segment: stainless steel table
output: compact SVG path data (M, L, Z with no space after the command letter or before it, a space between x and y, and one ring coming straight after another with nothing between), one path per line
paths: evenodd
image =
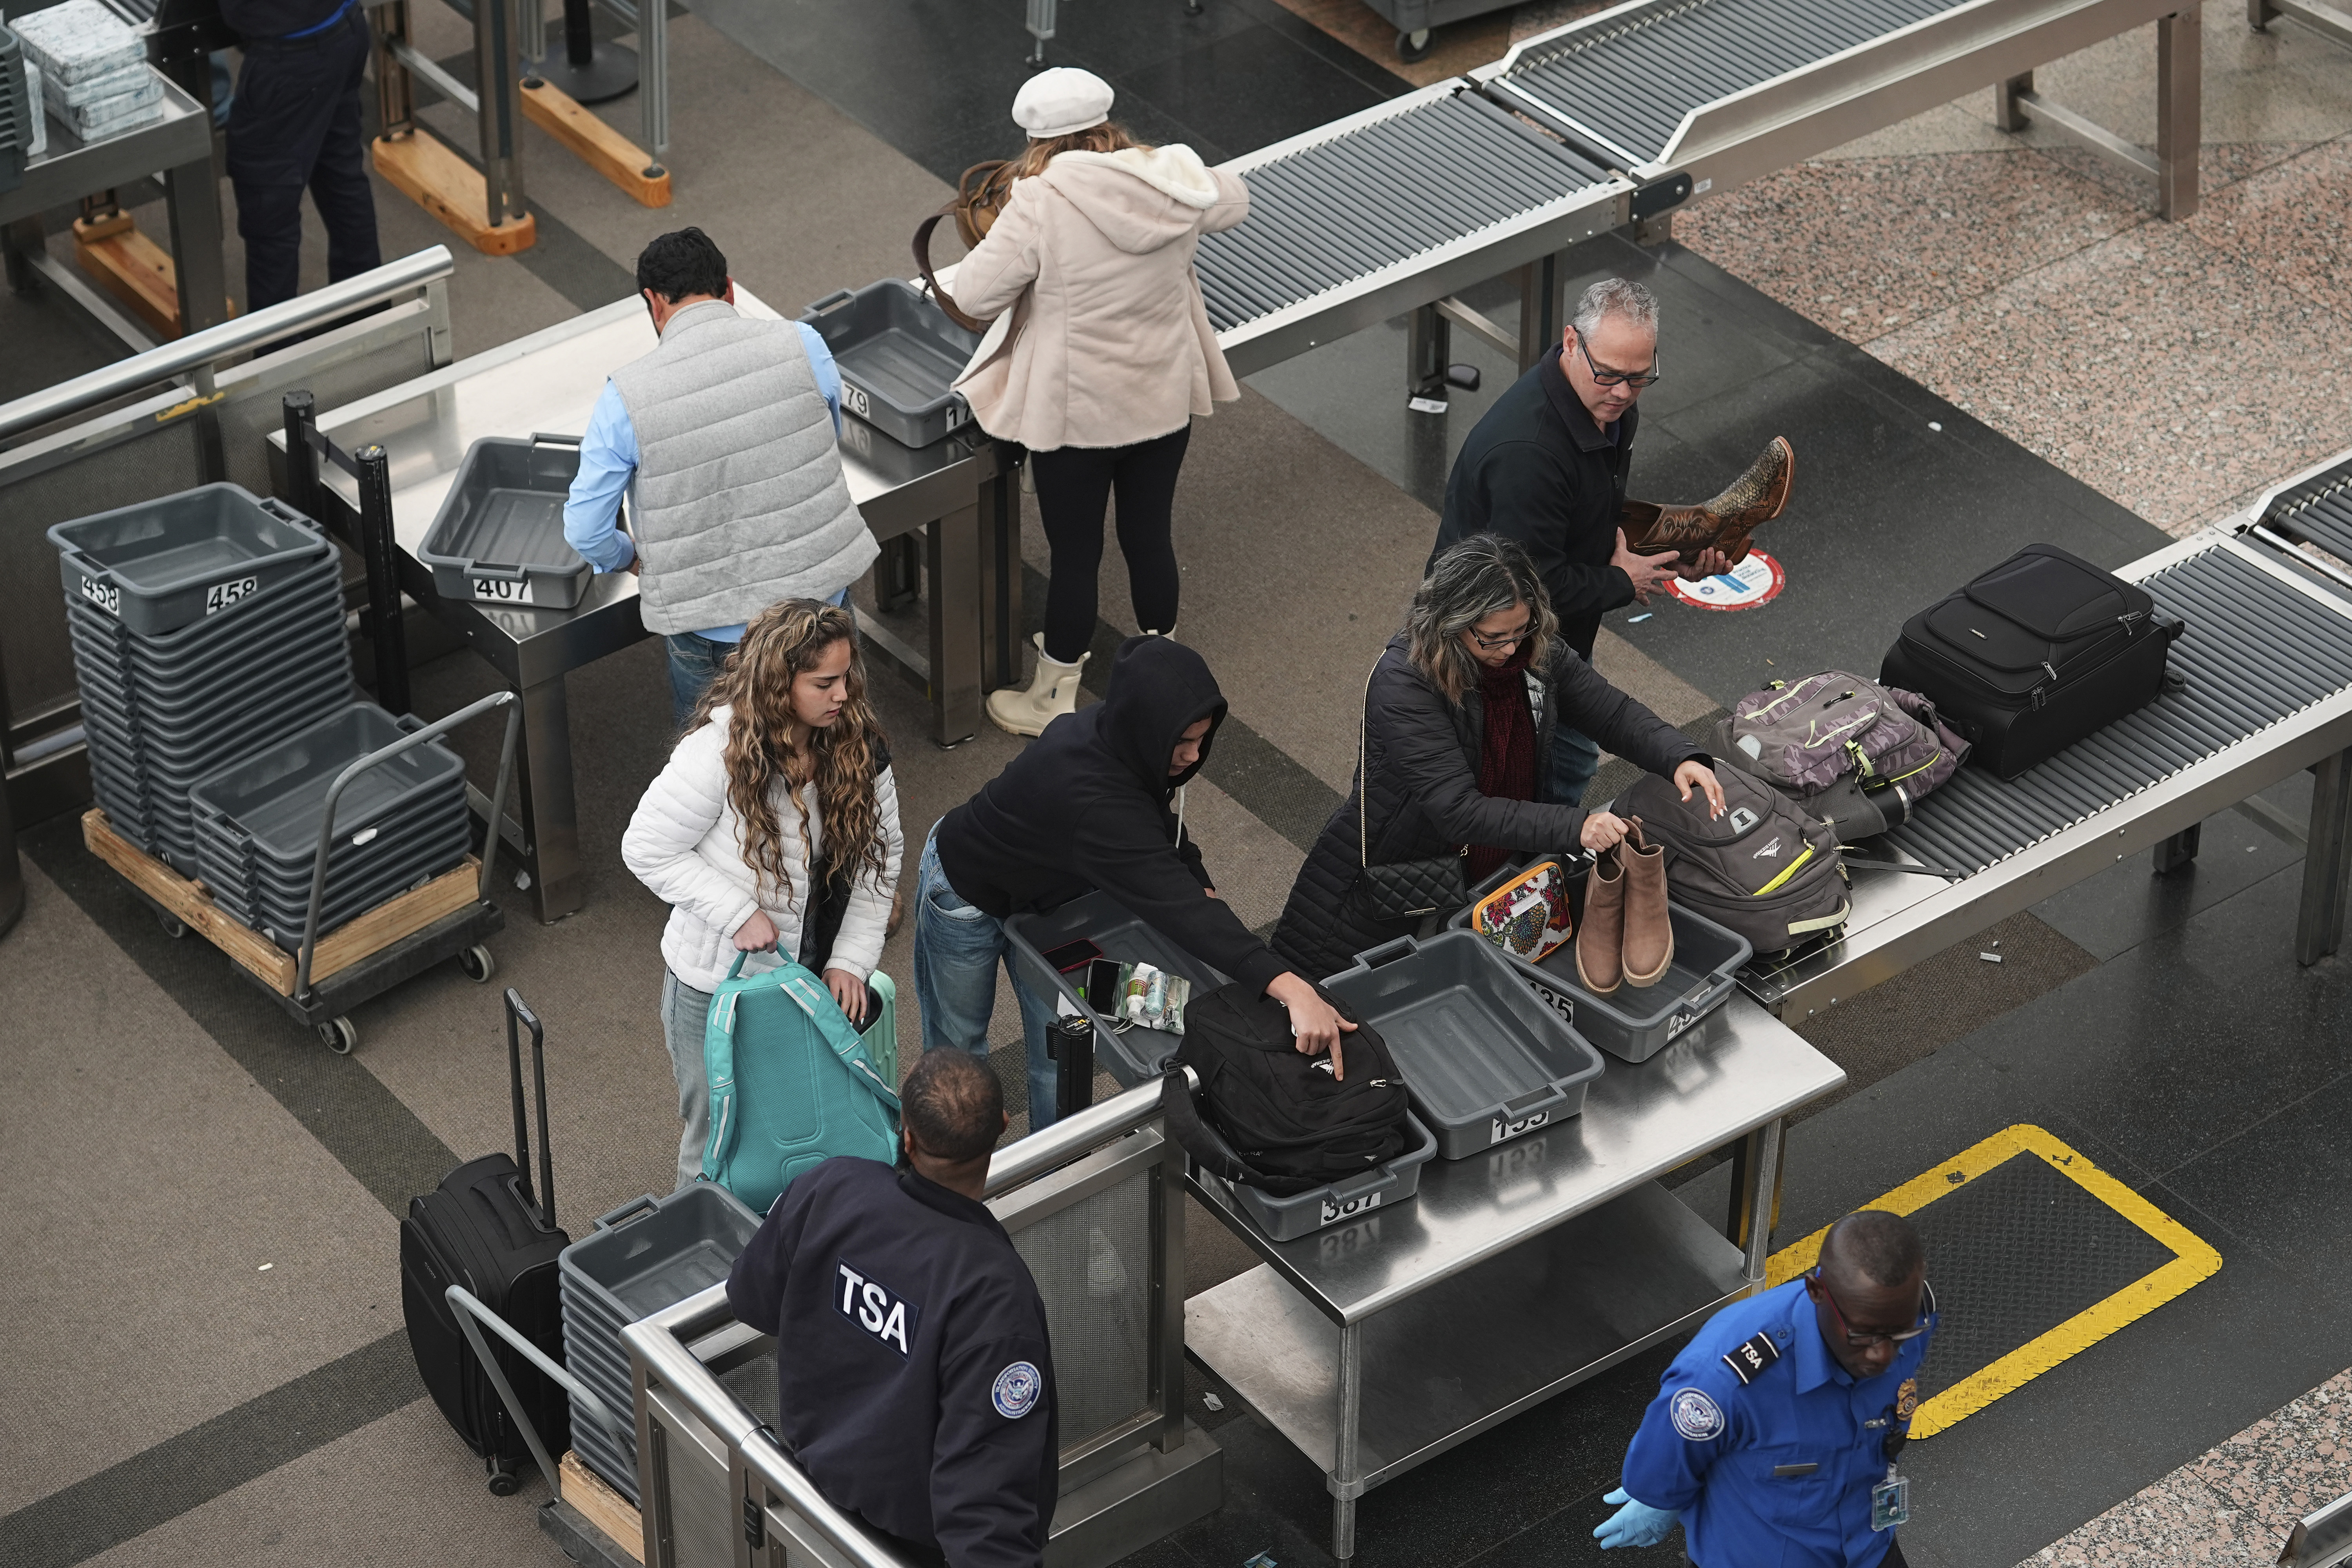
M582 879L564 674L648 636L638 615L636 577L628 574L598 574L572 610L512 607L441 596L415 556L468 446L479 437L582 431L609 372L650 351L657 340L642 302L633 297L318 416L319 428L346 451L381 444L388 455L402 589L463 636L524 700L518 822L507 829L530 872L541 920L551 921L581 907ZM951 438L919 450L903 447L854 419L845 419L841 450L851 495L877 540L928 532L929 658L901 650L930 681L935 740L949 746L977 731L983 691L1017 673L1019 605L1018 491L1009 454L988 437ZM341 508L347 538L357 531L357 482L331 464L324 468L326 505ZM738 285L737 304L748 313L772 318L775 313ZM283 431L270 435L272 465L283 464Z
M137 348L152 346L113 304L49 257L40 214L86 196L129 185L160 171L166 195L183 331L189 334L228 320L217 184L212 163L212 130L206 110L168 78L163 79L163 118L152 125L83 145L51 119L46 153L27 164L21 184L0 195L0 242L11 287L28 291L37 273Z
M1193 1177L1194 1193L1265 1262L1186 1303L1186 1344L1325 1473L1333 1501L1333 1553L1344 1563L1354 1555L1356 1501L1364 1492L1705 1318L1763 1281L1785 1115L1843 1083L1845 1072L1744 995L1643 1065L1609 1061L1580 1116L1471 1159L1424 1166L1417 1198L1291 1243L1269 1241L1214 1177ZM1655 1180L1694 1158L1738 1142L1731 1214L1720 1235Z

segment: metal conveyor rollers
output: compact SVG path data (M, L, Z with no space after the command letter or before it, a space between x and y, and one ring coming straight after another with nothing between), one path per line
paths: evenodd
M2348 459L2283 489L2271 500L2259 521L2278 531L2317 545L2341 561L2352 563L2352 459Z
M1471 92L1454 91L1244 169L1252 195L1251 217L1238 228L1202 237L1197 265L1212 324L1221 333L1607 182L1607 174L1531 126Z
M2352 686L2352 621L2223 547L2205 550L2141 580L2163 613L2182 618L2188 629L2170 650L2171 667L2187 683L2006 784L1973 768L1964 768L1921 805L1913 820L1889 836L1893 843L1920 859L1977 873L2203 762Z

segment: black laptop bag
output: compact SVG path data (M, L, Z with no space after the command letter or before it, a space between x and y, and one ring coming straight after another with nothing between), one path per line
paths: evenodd
M2154 700L2164 688L2168 647L2185 629L2179 621L2158 615L2148 592L2053 545L2034 543L1908 620L1881 666L1880 682L1922 692L1934 701L1941 717L1973 744L1969 761L2007 780Z
M516 1156L497 1152L467 1162L448 1173L436 1191L413 1199L402 1226L400 1253L404 1317L419 1374L445 1416L471 1449L486 1460L492 1492L509 1496L520 1486L519 1469L532 1458L526 1442L471 1348L445 1294L449 1284L461 1285L559 1364L564 1360L558 1258L571 1239L554 1222L541 1026L515 990L505 991ZM569 1447L568 1398L562 1389L501 1341L486 1335L550 1454L561 1454ZM518 1024L531 1035L541 1142L539 1192L532 1193Z

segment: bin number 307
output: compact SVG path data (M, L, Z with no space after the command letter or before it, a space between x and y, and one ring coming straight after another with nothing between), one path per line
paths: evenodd
M208 616L239 602L257 591L258 584L257 576L247 577L215 584L207 589L205 612Z

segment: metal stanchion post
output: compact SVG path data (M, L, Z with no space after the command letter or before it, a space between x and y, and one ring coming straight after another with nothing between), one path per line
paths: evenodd
M316 489L318 479L317 456L310 443L310 430L315 419L315 396L305 388L286 393L281 398L286 442L286 479L282 496L288 504L315 522L320 521Z
M361 546L367 574L370 629L375 662L375 701L394 715L405 715L411 708L404 631L398 579L387 454L381 445L369 445L353 455L359 469Z
M1058 1019L1054 1028L1053 1055L1056 1064L1056 1119L1066 1119L1090 1107L1093 1101L1094 1059L1094 1028L1092 1021L1080 1016Z

